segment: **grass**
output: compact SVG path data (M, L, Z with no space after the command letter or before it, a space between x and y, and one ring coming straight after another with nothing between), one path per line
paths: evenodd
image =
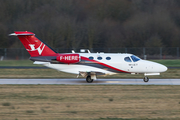
M154 119L142 118L135 119L137 118L102 118L98 119L95 120L180 120L177 118L173 119L175 118L168 119L163 119L165 118L161 119L163 118Z
M76 78L77 75L71 74L66 73L57 71L52 69L1 69L0 72L0 78ZM34 66L43 67L40 65L34 65L32 61L28 60L7 60L5 61L0 61L0 66L27 66L31 67ZM180 69L169 69L169 70L163 73L162 72L160 76L151 76L148 78L179 78L180 74ZM143 78L143 75L133 75L121 73L122 74L118 74L110 76L98 76L98 78ZM180 60L152 60L154 61L165 65L171 67L180 67Z
M0 66L30 66L28 67L36 66L41 67L41 65L34 65L32 61L30 60L3 60L5 61L0 61ZM152 61L159 63L160 63L168 67L180 67L180 59L173 60L169 60L165 59L167 60L149 60Z
M11 104L7 102L1 104L4 106L10 106Z
M41 65L37 65L33 64L33 61L29 60L3 60L5 61L0 61L0 66L23 66L34 67L32 66L38 67L36 66L41 67Z
M26 113L30 114L35 112L32 110L26 110Z
M87 85L83 86L77 85L0 85L0 113L1 119L18 119L16 120L25 119L34 119L57 120L61 119L66 120L180 120L180 99L179 95L180 91L180 86L153 86L113 85L99 85L95 86ZM0 78L76 78L76 75L61 72L51 69L0 69ZM27 60L23 61L0 61L0 66L38 66L32 64L32 61ZM180 69L170 69L159 76L151 76L148 78L179 78L180 74ZM143 75L118 74L111 76L101 76L101 78L143 78ZM161 63L167 66L176 67L180 66L180 60L158 60L157 62Z
M77 75L62 72L52 69L0 69L0 78L48 78L77 78ZM180 69L169 69L169 70L165 72L158 76L149 76L150 80L152 78L160 79L167 78L180 78ZM98 78L138 78L142 79L144 76L143 74L135 75L128 74L124 73L120 73L120 74L111 75L103 76L98 76ZM82 78L81 75L80 78Z
M163 64L164 65L168 67L180 67L180 59L175 59L177 60L152 60L152 61Z
M0 105L1 103L0 109L1 109L0 113L1 119L32 119L55 120L61 119L70 120L180 120L180 97L179 95L180 91L180 86L144 86L122 85L96 85L98 86L87 85L83 86L79 85L0 85ZM8 103L11 103L10 106L3 106L4 101L8 101ZM11 106L15 107L13 110Z

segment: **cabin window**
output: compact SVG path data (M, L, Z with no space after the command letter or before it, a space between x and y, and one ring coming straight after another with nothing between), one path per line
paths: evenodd
M135 62L139 61L141 59L139 58L138 57L133 55L132 57L131 55L131 59Z
M102 57L99 57L96 59L101 60L102 60Z
M130 58L128 57L126 57L123 59L127 62L132 62Z
M111 60L111 57L106 57L106 60Z
M90 55L89 59L92 60L95 58L91 56Z

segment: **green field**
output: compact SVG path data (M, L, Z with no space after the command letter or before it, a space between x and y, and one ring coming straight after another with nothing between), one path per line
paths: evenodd
M0 69L0 78L48 78L77 78L77 75L73 74L66 73L62 72L52 69ZM150 80L152 78L162 79L173 78L180 78L180 69L169 69L169 70L165 72L158 76L149 76ZM135 75L128 74L124 73L120 73L120 74L113 75L101 76L96 76L99 78L131 78L138 78L142 79L144 76L143 74ZM81 75L80 78L82 78Z
M163 64L164 65L168 67L180 67L180 59L175 59L177 60L152 60L152 61Z
M40 65L34 65L32 61L28 60L3 60L5 61L0 61L0 66L42 66ZM180 60L178 59L174 60L150 60L152 61L163 64L164 65L168 67L180 67Z
M58 71L53 69L0 69L0 78L76 78L77 76L77 75L61 72ZM34 65L32 61L28 60L24 60L16 61L9 60L7 61L0 61L0 66L26 66L31 67L35 66L36 67L42 67L42 65ZM160 79L167 78L180 78L180 69L167 69L169 70L163 73L162 72L160 76L149 76L150 80L152 78L162 78ZM143 78L143 74L137 75L132 75L128 74L123 73L119 74L118 74L110 76L98 76L98 78L138 78L142 79ZM161 63L169 67L180 67L180 60L156 60L155 62Z
M180 86L151 86L117 85L58 85L0 85L0 119L3 120L67 120L180 120L180 97L179 95L180 91Z
M180 97L179 95L180 91L180 86L159 86L149 85L145 86L137 85L136 86L132 85L0 85L0 119L3 120L180 120ZM61 72L51 69L0 69L0 78L76 78L76 75ZM148 78L180 78L180 69L170 69L159 76L151 76ZM26 61L0 61L0 66L34 66L31 61L24 60ZM143 78L143 75L118 74L111 76L98 76L98 78ZM177 67L176 64L179 65L178 61L169 60L167 61L157 61L160 63L164 63L168 66Z
M33 64L33 61L29 60L3 60L5 61L0 61L0 66L29 66L27 67L37 66L41 67L41 65L37 65Z

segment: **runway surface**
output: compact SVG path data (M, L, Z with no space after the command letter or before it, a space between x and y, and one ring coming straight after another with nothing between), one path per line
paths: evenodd
M96 80L92 83L88 83L84 80L86 79L0 79L0 84L57 84L74 85L180 85L180 79L150 79L149 82L145 83L142 79L100 79Z

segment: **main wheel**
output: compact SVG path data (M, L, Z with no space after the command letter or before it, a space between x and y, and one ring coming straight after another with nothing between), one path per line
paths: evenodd
M86 80L88 83L92 83L93 81L93 79L91 79L91 76L87 76L86 79Z
M146 75L143 80L145 81L143 82L148 82L149 80L149 79Z

